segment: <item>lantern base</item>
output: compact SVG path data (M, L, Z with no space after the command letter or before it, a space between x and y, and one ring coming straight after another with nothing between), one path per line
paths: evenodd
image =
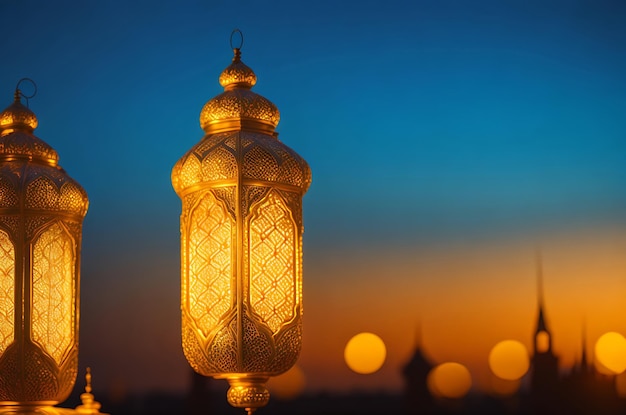
M85 412L80 410L74 409L57 407L50 405L30 405L17 404L13 405L0 405L0 415L70 415L91 414L108 415L97 411L89 411Z
M269 378L256 375L236 374L217 377L226 379L229 383L230 387L227 393L227 400L231 406L239 408L244 408L251 415L256 409L265 406L269 402L270 394L265 385Z

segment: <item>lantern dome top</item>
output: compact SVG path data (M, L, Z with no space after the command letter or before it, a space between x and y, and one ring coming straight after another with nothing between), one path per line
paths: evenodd
M17 208L39 212L46 211L52 215L57 214L71 215L77 220L82 220L88 210L88 198L85 190L58 165L59 157L57 152L48 144L32 133L37 124L37 120L33 112L20 102L21 92L17 88L14 102L0 114L0 215L5 208L11 211Z
M237 87L249 89L257 83L257 77L253 70L241 61L241 53L240 49L234 49L234 56L232 62L228 67L224 69L219 78L220 85L227 89L232 89Z
M17 88L14 95L14 102L0 114L0 130L3 132L8 129L19 130L25 130L31 132L37 127L38 121L34 113L27 107L21 103L21 91Z
M0 159L8 159L23 158L31 160L37 160L53 166L57 165L59 157L57 152L49 145L32 133L38 124L37 116L27 107L22 104L20 99L21 93L19 89L15 89L14 102L3 111L0 115Z
M272 102L250 90L256 84L257 78L253 70L241 61L241 50L235 47L233 60L229 66L223 70L219 78L219 82L224 88L224 92L208 101L203 108L200 115L200 124L204 131L208 134L230 131L244 130L265 133L273 133L280 119L280 114L278 109Z

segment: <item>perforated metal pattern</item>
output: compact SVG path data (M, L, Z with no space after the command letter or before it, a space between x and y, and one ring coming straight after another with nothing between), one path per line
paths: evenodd
M32 307L32 334L33 340L40 344L55 360L58 365L62 363L65 353L74 342L74 253L73 240L58 224L54 224L38 238L34 245L33 262Z
M38 121L34 113L20 102L18 96L16 101L15 101L0 114L0 129L10 128L22 126L27 128L33 130L37 127Z
M295 227L288 210L281 198L272 191L255 211L250 222L250 265L251 269L250 278L250 299L253 310L261 316L275 334L281 326L292 318L296 301L297 277L295 259L296 242L295 237Z
M88 205L87 197L83 189L67 176L61 175L60 171L46 166L30 166L27 170L27 180L25 198L25 206L32 209L56 211L65 211L84 216Z
M311 173L308 164L292 150L273 137L255 132L240 131L238 132L222 133L208 136L190 150L174 167L172 173L172 184L177 193L182 196L190 189L199 185L222 181L231 181L234 185L239 169L244 179L265 181L300 188L304 193L308 188L311 182ZM237 161L243 158L243 162L240 167Z
M220 74L219 81L222 87L227 87L233 84L242 84L249 88L256 84L257 78L252 69L240 61L234 61Z
M278 374L285 372L295 364L300 354L302 343L302 323L300 318L296 318L296 324L286 328L281 331L279 336L275 336L276 349L276 353L271 362L269 373Z
M200 124L202 128L206 130L207 126L212 122L235 119L251 119L266 122L276 127L280 119L280 113L277 107L267 99L250 90L244 89L232 89L234 90L225 91L221 94L208 101L203 108L200 115Z
M0 356L14 340L14 316L15 280L15 250L8 234L0 229Z
M228 325L223 325L213 339L207 346L209 358L213 368L207 368L207 372L213 375L221 373L237 373L239 370L238 363L238 346L236 320L234 317Z
M189 245L189 269L187 277L189 290L187 294L190 313L197 326L206 336L215 329L215 325L228 310L233 302L232 285L232 232L233 226L232 219L210 191L208 192L193 211L190 220Z
M3 137L0 141L0 159L10 156L22 156L29 157L54 164L58 162L59 157L57 153L53 148L43 141L29 132L23 131L15 131Z
M7 208L14 207L18 205L19 199L12 180L10 180L4 175L0 175L0 208Z

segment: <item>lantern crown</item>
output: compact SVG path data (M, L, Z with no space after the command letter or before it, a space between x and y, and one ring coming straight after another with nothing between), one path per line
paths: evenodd
M8 129L23 130L31 132L37 127L38 121L34 113L27 107L21 103L21 91L17 88L14 95L14 102L0 114L0 129L4 131Z
M15 89L14 102L3 111L0 115L0 147L0 160L23 159L42 162L52 166L56 166L58 162L58 153L49 145L37 137L32 134L38 123L37 116L27 107L22 104L20 98L21 93L19 89Z
M88 210L88 200L85 190L58 165L59 155L49 144L32 134L38 122L35 114L20 102L21 92L16 88L13 103L0 114L0 196L0 209L22 206L26 209L48 209L52 211L61 211L83 218Z
M220 85L227 90L239 87L240 88L249 89L257 83L257 77L253 70L241 61L241 52L239 48L234 48L234 56L230 65L224 69L219 78Z
M208 134L230 131L245 130L264 133L273 133L280 119L280 114L278 109L272 102L250 90L257 82L256 73L241 61L241 50L235 47L233 60L229 66L223 70L219 78L219 82L224 88L224 92L208 101L203 108L200 115L200 124L204 131Z

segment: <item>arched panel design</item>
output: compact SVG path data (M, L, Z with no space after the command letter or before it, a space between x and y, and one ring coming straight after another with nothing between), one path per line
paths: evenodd
M260 315L274 333L278 331L282 325L292 319L296 302L296 295L298 275L296 267L296 228L288 208L280 197L274 192L270 192L264 201L256 208L250 221L250 300L253 310Z
M193 210L189 222L188 250L187 255L189 267L187 277L187 306L191 317L206 336L213 330L220 319L230 308L233 302L232 283L232 234L234 227L233 221L223 204L216 199L212 192L208 192Z
M4 231L0 229L0 354L4 353L6 349L14 340L14 332L15 272L15 250L12 242L8 234Z
M33 248L32 317L32 339L43 347L54 360L60 365L67 350L75 342L74 285L75 260L74 243L71 237L58 223L54 223L38 237Z

